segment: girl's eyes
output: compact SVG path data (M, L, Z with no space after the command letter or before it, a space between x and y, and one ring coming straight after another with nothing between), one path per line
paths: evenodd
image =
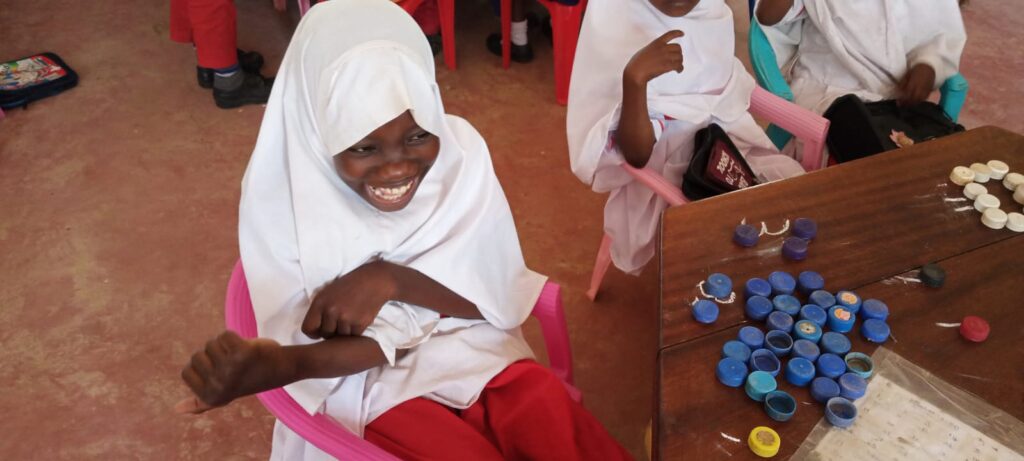
M410 137L407 141L411 144L416 144L424 142L432 136L429 132L423 131Z
M355 146L348 149L348 151L358 157L363 157L368 156L372 154L376 151L376 147L371 145L372 146Z

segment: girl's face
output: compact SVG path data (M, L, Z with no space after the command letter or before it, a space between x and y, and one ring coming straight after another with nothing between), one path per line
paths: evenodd
M335 168L340 178L366 201L379 210L387 212L402 210L411 201L421 181L437 158L440 146L439 139L418 126L408 110L401 115L380 127L349 148L333 157Z
M665 15L672 17L682 17L689 13L699 2L699 0L649 0L652 5Z

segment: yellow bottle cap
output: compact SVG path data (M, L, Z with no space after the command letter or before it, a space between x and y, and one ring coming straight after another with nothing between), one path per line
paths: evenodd
M767 458L775 456L779 451L781 444L781 439L777 432L768 427L762 426L758 426L751 431L748 440L748 444L753 453L760 457Z

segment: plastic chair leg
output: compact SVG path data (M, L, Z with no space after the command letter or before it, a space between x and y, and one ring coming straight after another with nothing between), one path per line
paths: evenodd
M510 68L511 54L511 0L501 0L500 5L501 32L502 38L502 67L506 69Z
M438 9L440 17L443 51L445 64L451 70L455 70L457 65L456 62L456 55L455 32L454 26L455 16L454 0L438 0Z
M596 260L589 289L586 293L587 297L592 301L596 300L596 296L604 277L611 263L610 248L612 242L610 237L606 233L603 237Z
M568 98L570 80L581 22L582 9L581 5L573 6L567 6L559 4L554 4L549 7L552 18L554 56L556 100L559 104L566 105Z

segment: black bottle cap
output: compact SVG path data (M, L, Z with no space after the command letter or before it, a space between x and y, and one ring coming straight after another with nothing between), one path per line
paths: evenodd
M919 277L923 284L929 287L938 288L943 286L946 276L945 270L938 265L929 263L921 267Z

